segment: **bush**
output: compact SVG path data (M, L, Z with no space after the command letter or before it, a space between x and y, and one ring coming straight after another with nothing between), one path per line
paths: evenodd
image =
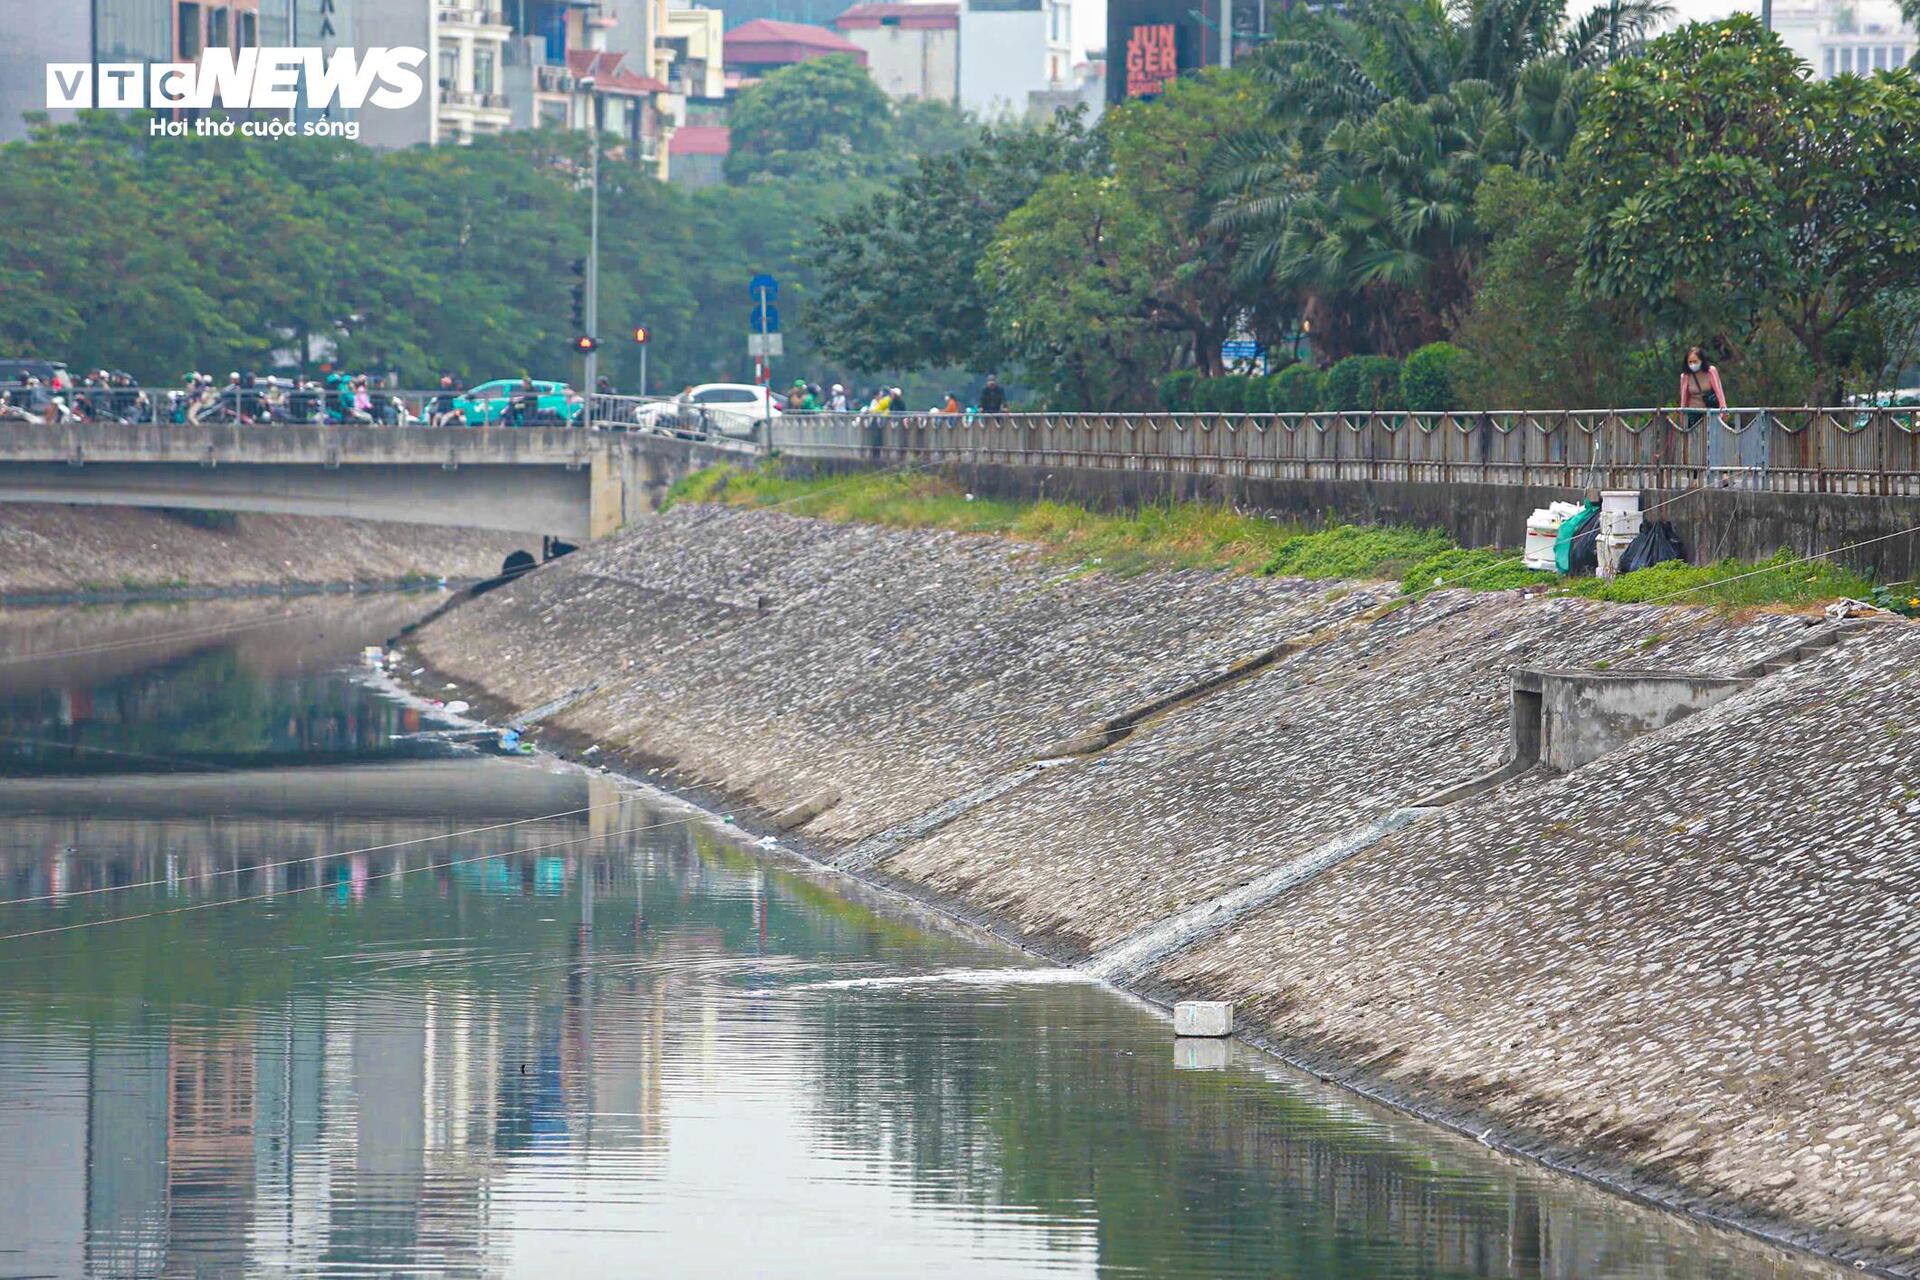
M1195 407L1198 411L1220 413L1238 413L1248 411L1248 393L1253 380L1235 374L1199 380L1195 387Z
M1194 406L1195 386L1199 379L1198 371L1186 369L1173 372L1162 378L1158 385L1158 394L1161 406L1167 412L1191 412Z
M1451 343L1439 341L1421 347L1408 356L1400 373L1401 404L1410 410L1425 412L1443 412L1462 408L1458 391L1460 367L1465 352Z
M1310 412L1318 408L1322 393L1324 377L1314 366L1304 363L1291 365L1272 378L1267 406L1269 412L1292 413Z
M1319 407L1328 411L1376 411L1403 407L1400 395L1400 363L1389 357L1373 355L1354 355L1338 361L1326 374Z

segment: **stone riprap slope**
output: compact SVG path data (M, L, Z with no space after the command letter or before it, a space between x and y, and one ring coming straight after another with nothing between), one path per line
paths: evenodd
M677 779L715 785L769 813L838 797L805 831L815 841L838 846L875 834L988 783L1070 737L1206 679L1265 649L1374 606L1387 588L1174 572L1126 579L1047 565L1033 549L999 539L839 525L778 514L684 505L615 542L595 546L449 614L418 637L419 653L455 681L470 681L523 710L601 681L602 686L549 721L577 737L673 766Z
M1617 1165L1888 1245L1905 1270L1920 1260L1920 781L1920 630L1899 623L1875 629L1605 760L1558 778L1526 778L1401 832L1165 968L1177 987L1237 1001L1241 1016L1292 1050L1328 1063L1360 1064L1413 1097L1470 1099L1487 1122L1612 1157Z
M211 528L155 510L22 503L0 506L0 594L23 595L128 591L166 587L239 588L387 581L416 577L485 578L499 573L504 559L516 549L540 550L537 537L381 522L257 514L239 514L228 528Z
M1509 668L1599 665L1732 674L1805 635L1803 619L1451 591L1397 604L1397 588L1171 572L1125 578L1077 572L1002 539L827 524L766 512L684 507L443 616L414 641L436 672L521 711L596 685L548 724L730 793L769 813L822 806L800 832L852 871L938 900L1067 958L1086 958L1506 759ZM1889 623L1768 677L1716 707L1562 778L1534 772L1383 838L1159 965L1146 984L1240 1003L1240 1025L1352 1079L1651 1192L1790 1218L1829 1246L1853 1242L1909 1264L1920 1241L1920 933L1920 785L1907 726L1920 721L1920 630ZM1088 731L1185 693L1101 749ZM1085 753L1034 766L1075 737ZM1222 679L1263 653L1269 664Z
M1508 753L1509 670L1514 666L1655 665L1726 673L1764 657L1805 629L1797 620L1770 616L1736 626L1693 611L1441 591L1380 617L1330 627L1265 672L1166 716L1087 765L1055 771L935 833L884 864L885 873L962 896L1075 959L1118 942L1133 930L1244 883L1262 871L1504 762Z

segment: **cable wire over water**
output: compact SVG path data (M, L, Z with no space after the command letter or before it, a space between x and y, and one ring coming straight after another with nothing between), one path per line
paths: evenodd
M84 921L0 935L0 942L7 942L213 909L218 907L273 900L332 887L332 882L320 882L263 893ZM520 854L532 853L631 834L693 824L705 820L705 814L566 839L512 850L498 851L371 874L367 881L399 879L419 871L441 869ZM348 852L318 857L351 856Z

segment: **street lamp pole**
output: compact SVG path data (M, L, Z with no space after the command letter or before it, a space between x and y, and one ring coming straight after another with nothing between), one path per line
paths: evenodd
M591 160L590 165L591 206L590 221L590 248L586 286L586 335L597 339L599 332L598 308L599 246L599 163L600 159L599 126L595 99L592 92L596 81L591 77L584 77L578 82L586 95L586 106L590 137ZM586 353L585 361L586 426L592 428L594 397L597 390L597 350Z

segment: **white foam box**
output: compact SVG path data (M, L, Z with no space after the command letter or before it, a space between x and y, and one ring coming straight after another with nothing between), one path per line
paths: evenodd
M1186 1037L1174 1039L1174 1065L1176 1070L1226 1070L1230 1063L1231 1042L1227 1039Z
M1188 1001L1176 1003L1174 1010L1174 1030L1177 1037L1201 1037L1214 1038L1231 1036L1233 1029L1233 1005L1229 1002Z

